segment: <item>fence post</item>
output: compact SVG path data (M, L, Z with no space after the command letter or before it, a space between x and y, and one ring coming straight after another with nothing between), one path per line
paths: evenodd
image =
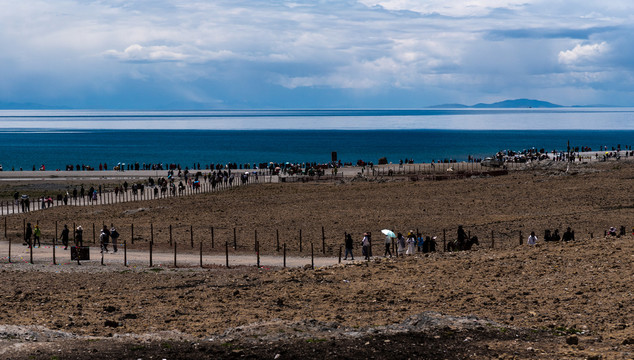
M519 234L519 244L522 245L523 243L523 239L522 232L520 229Z
M150 241L149 246L149 261L150 259L149 263L150 267L153 267L153 256L152 258L153 252L153 241Z
M286 243L283 243L283 267L286 268Z
M491 230L491 247L493 250L494 246L494 230Z
M260 257L259 246L259 242L256 240L255 244L255 248L257 260L257 267L259 270L260 266Z
M338 261L339 265L341 263L342 253L342 246L340 246L339 249L339 254Z
M280 250L279 233L279 229L276 229L276 251L279 252Z
M446 229L443 229L443 251L445 252L447 251L446 240Z
M302 250L302 231L300 228L299 233L299 251L301 254Z
M229 255L228 246L228 242L225 242L225 246L226 262L226 267L228 270L229 266Z
M92 227L93 243L94 245L96 242L95 226L95 225L93 222Z
M255 229L254 232L254 249L257 253L258 249L258 245L257 234L257 229Z
M322 254L325 254L325 230L323 226L322 227Z
M124 266L128 267L127 258L127 240L124 240Z
M8 258L8 262L11 263L11 248L12 240L10 239L8 239L9 241Z
M171 247L173 243L172 236L172 226L170 223L169 228L169 244Z
M174 243L174 266L176 269L177 265L177 245L178 244Z
M311 269L314 269L314 257L313 242L311 242Z
M200 245L200 267L203 268L203 243L201 240Z
M237 242L236 233L236 229L234 226L233 231L233 236L234 246L234 250L237 250Z
M131 244L134 244L134 225L132 222L131 227Z
M56 244L56 240L54 237L53 239L53 265L56 265L56 250L55 246Z
M214 228L212 225L210 232L211 230L211 246L213 250L214 247Z
M190 225L190 238L191 246L192 250L194 248L193 231L193 227L194 226Z

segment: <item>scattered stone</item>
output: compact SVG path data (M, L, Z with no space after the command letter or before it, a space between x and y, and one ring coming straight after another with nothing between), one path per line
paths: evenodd
M114 312L118 310L116 307L112 306L105 306L104 309L105 312L110 313Z
M628 338L624 340L623 339L622 345L630 345L634 344L634 338Z
M119 323L115 321L110 320L106 320L104 324L104 326L109 327L115 328L119 327Z
M571 335L566 338L566 343L569 345L578 345L579 341L578 337L575 335Z

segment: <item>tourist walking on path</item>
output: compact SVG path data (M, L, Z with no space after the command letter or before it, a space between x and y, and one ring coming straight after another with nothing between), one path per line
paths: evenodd
M41 247L40 239L41 237L41 231L39 227L39 225L35 225L35 227L33 233L33 246L35 247L36 242L37 244L38 245L36 246Z
M387 257L389 253L389 256L392 257L391 248L390 250L392 243L392 237L388 235L386 235L385 244L385 252L384 256Z
M352 251L353 247L353 242L351 234L346 234L345 239L345 253L344 260L346 260L348 259L348 255L350 255L352 261L354 258Z
M113 248L113 252L115 253L118 251L118 247L117 240L119 236L120 235L116 229L113 224L111 224L110 235L111 240Z
M32 235L33 231L31 225L31 223L27 223L27 225L25 231L24 241L26 246L27 244L30 249L32 245Z
M366 261L370 259L370 242L369 238L368 233L364 233L364 236L362 240L362 253Z
M63 229L61 235L62 244L64 245L64 250L67 250L68 246L69 238L69 230L67 224L65 224Z
M104 225L102 231L101 229L100 239L101 251L104 252L104 250L107 254L108 250L108 245L110 238L110 232L107 227L108 226Z
M83 247L83 229L81 225L77 227L75 231L75 236L74 243L75 241L75 246Z
M406 240L401 233L398 233L397 236L397 252L399 256L403 256L405 254L406 248Z
M534 231L533 231L528 238L527 243L530 246L535 246L538 240L537 236L536 236Z
M408 233L407 238L407 249L406 254L409 255L414 255L416 251L416 238L414 233L410 230Z

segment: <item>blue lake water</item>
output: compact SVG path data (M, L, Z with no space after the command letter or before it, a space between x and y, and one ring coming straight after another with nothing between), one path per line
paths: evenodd
M469 155L484 157L503 149L522 150L530 147L565 150L569 140L572 146L588 146L597 150L601 146L631 146L634 141L634 108L573 109L510 109L359 110L143 112L65 110L61 111L0 111L0 162L5 170L38 167L43 164L49 169L63 169L66 164L84 164L97 167L103 161L111 166L117 163L179 163L183 165L235 162L239 163L328 161L335 150L342 161L355 162L360 159L376 162L382 156L395 163L406 158L421 162L443 159L466 160Z

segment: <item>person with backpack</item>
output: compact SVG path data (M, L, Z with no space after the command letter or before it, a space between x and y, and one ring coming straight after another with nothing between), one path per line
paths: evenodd
M120 235L116 229L113 224L111 224L110 235L111 240L113 248L113 252L116 253L118 250L117 244L117 240Z

